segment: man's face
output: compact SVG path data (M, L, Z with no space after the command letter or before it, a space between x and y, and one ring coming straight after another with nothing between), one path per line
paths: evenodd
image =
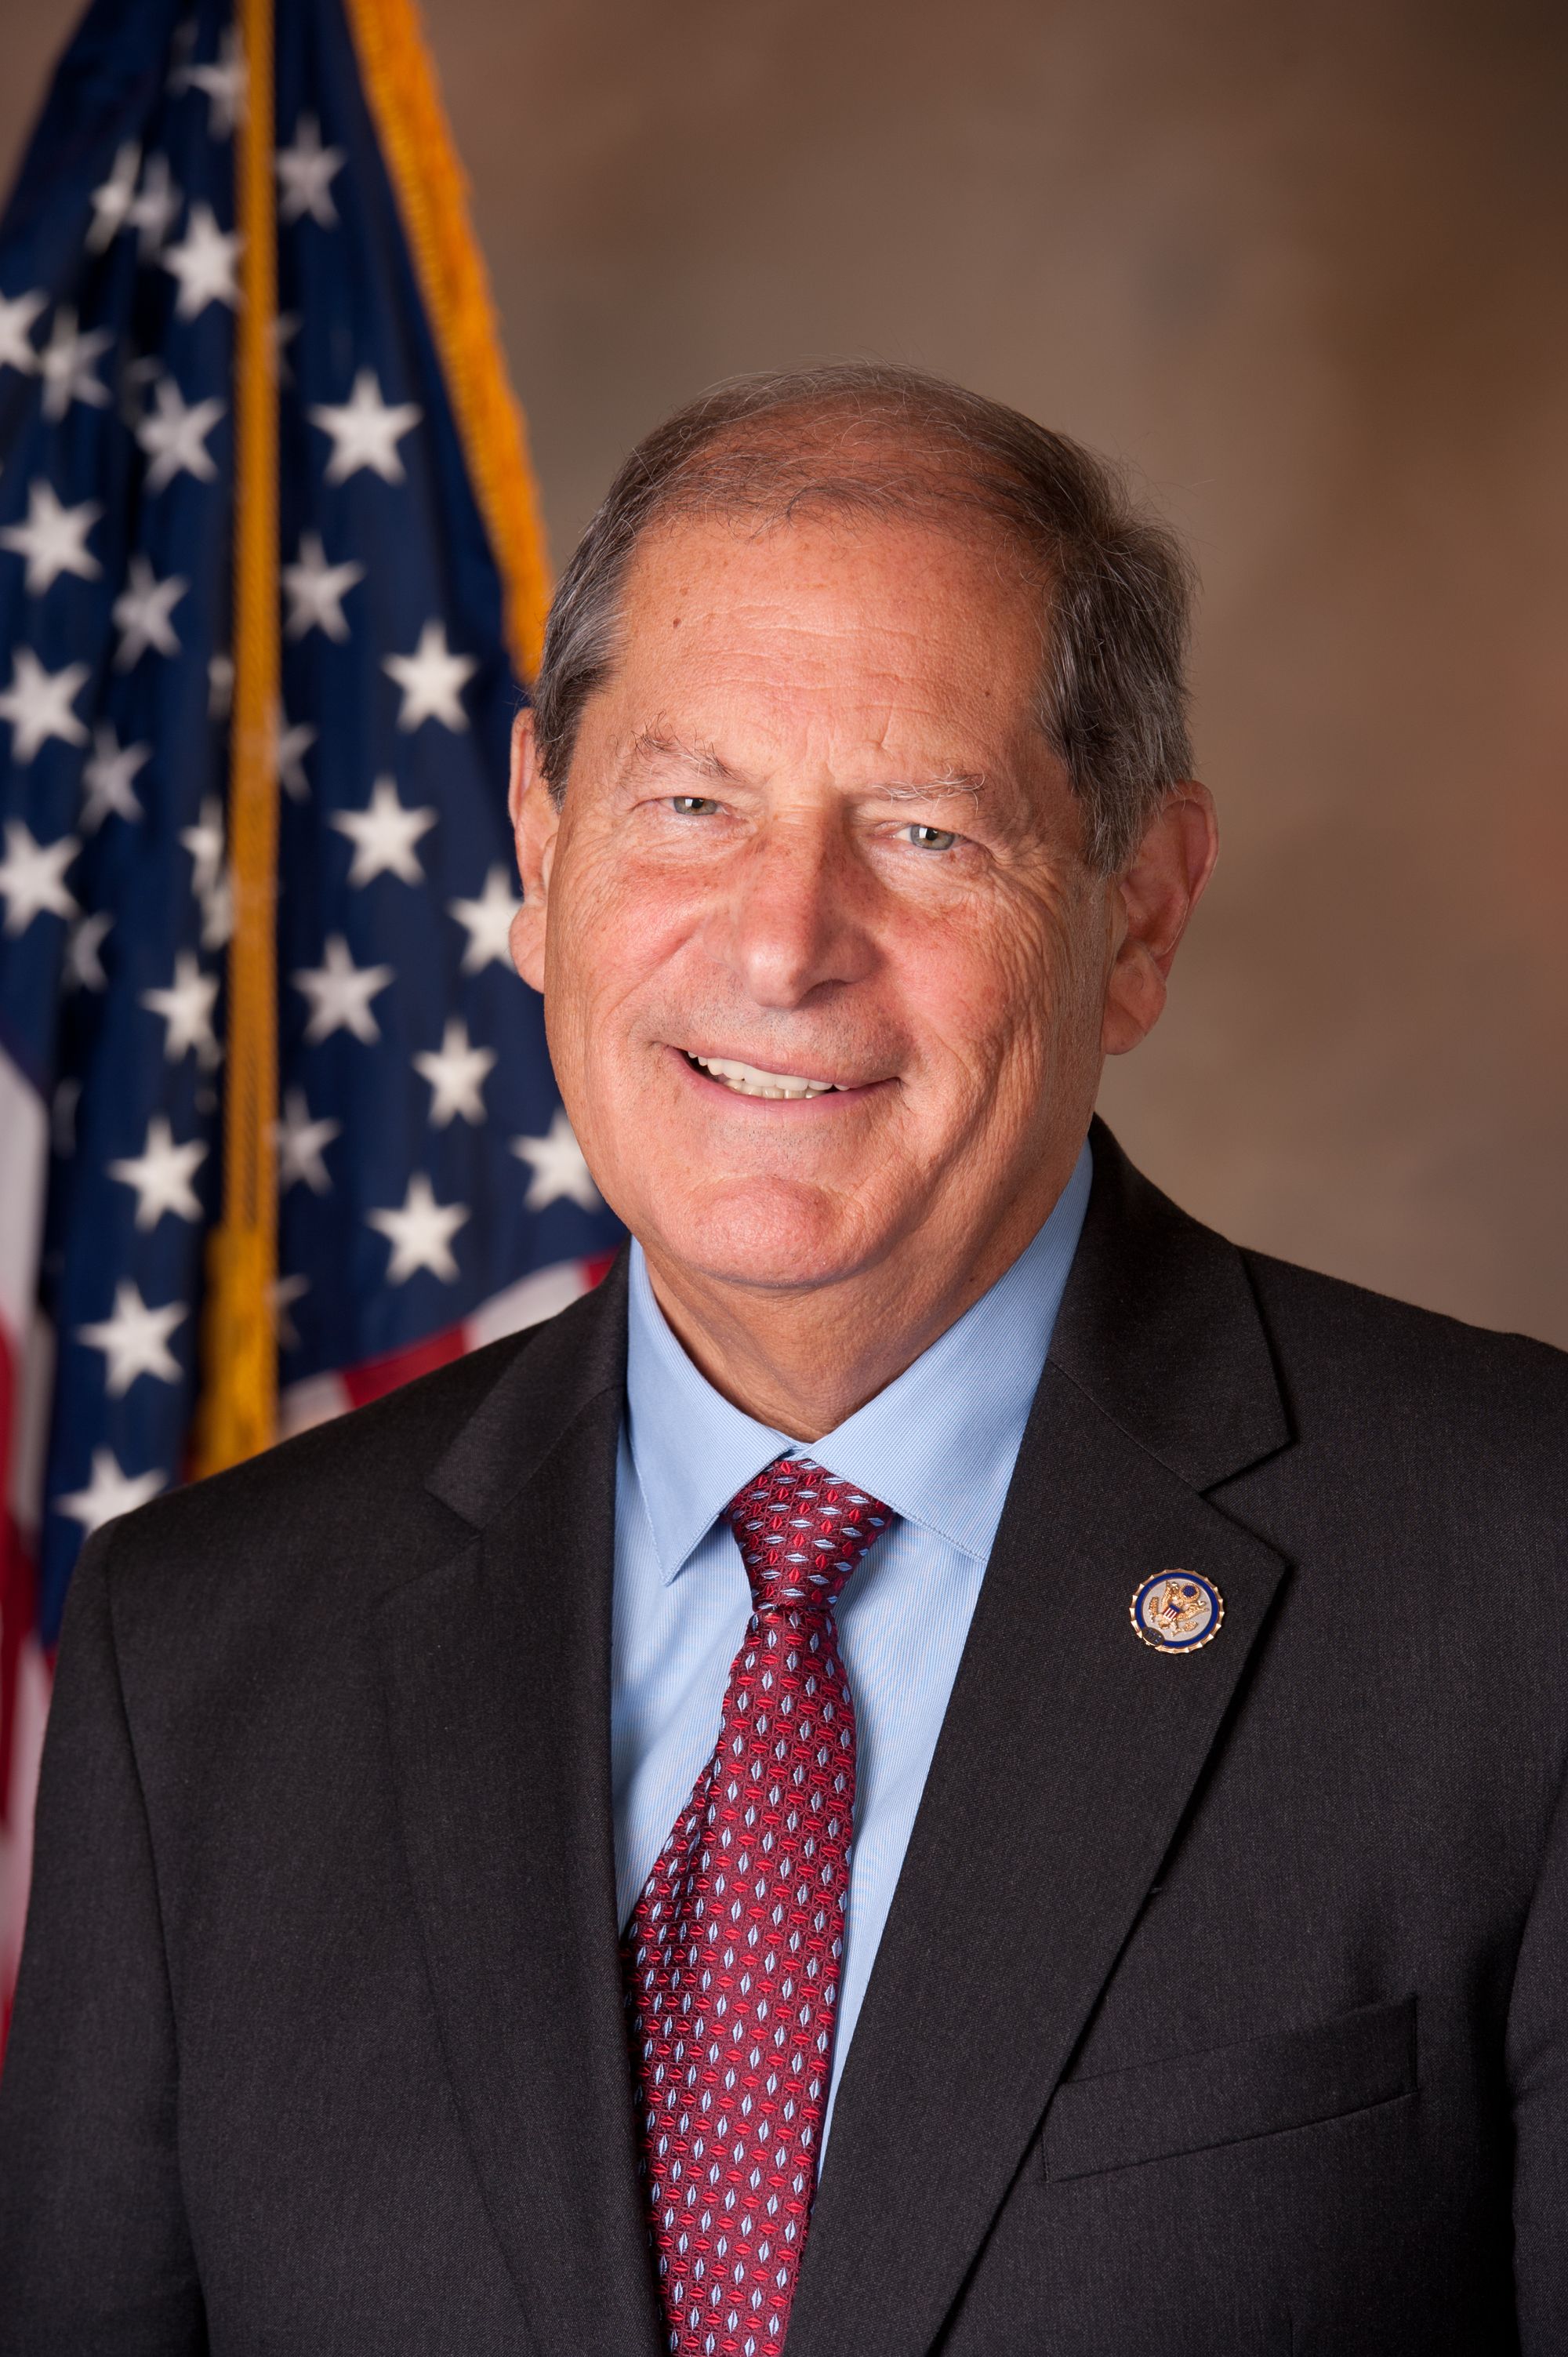
M983 1265L989 1283L1038 1225L1070 1170L1094 1101L1110 937L1107 890L1079 857L1079 812L1033 716L1043 660L1037 608L995 536L914 523L800 522L755 533L719 519L664 527L643 543L625 588L623 657L585 710L558 823L526 751L517 797L528 903L516 929L520 966L545 996L549 1044L569 1116L603 1194L660 1265L714 1282L806 1289L908 1265L922 1294Z

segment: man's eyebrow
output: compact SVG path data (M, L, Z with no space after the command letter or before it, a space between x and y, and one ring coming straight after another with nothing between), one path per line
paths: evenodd
M920 801L963 795L976 802L984 791L985 780L983 773L950 771L924 781L900 780L880 784L875 791L893 801Z
M640 766L673 762L707 778L723 781L734 781L736 775L711 746L694 745L664 729L646 726L634 737L630 749L631 763Z
M731 784L740 782L742 775L726 763L713 746L693 743L662 727L651 726L641 728L630 743L628 765L634 768L674 764L709 780ZM876 781L862 791L895 802L917 802L961 796L976 802L986 787L983 773L952 770L924 780L900 779Z

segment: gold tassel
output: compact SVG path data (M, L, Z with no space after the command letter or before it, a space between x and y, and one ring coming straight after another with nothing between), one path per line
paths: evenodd
M195 1426L194 1470L205 1474L242 1459L271 1444L276 1425L276 1354L273 1305L276 1254L275 1117L277 1082L275 937L276 721L279 678L277 409L274 328L276 285L272 0L239 0L238 13L247 67L247 103L236 141L238 223L243 239L235 360L234 659L229 830L234 920L229 955L224 1107L224 1198L221 1222L209 1239L200 1394Z

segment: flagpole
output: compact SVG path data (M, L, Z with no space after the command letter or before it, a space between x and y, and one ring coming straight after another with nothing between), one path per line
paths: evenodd
M256 1453L275 1436L277 1376L272 1300L276 1264L276 1172L274 1134L277 1095L275 905L277 828L276 735L279 680L276 297L273 0L237 0L248 81L247 102L236 141L238 224L243 239L235 358L234 661L229 837L235 923L229 951L222 1217L210 1243L201 1389L195 1435L195 1470L209 1473Z

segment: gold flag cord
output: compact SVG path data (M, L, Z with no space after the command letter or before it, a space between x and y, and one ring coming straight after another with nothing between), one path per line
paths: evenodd
M537 672L550 594L549 568L521 414L508 381L487 272L469 222L466 177L458 161L414 0L346 0L365 91L392 179L469 473L504 588L507 643L520 677L530 682Z
M276 1420L276 1358L273 1309L276 1251L275 1106L277 1094L275 888L277 821L275 739L279 673L275 202L274 186L274 0L237 0L248 81L246 108L237 134L237 214L242 244L235 363L234 628L229 840L234 920L229 956L224 1108L224 1192L221 1222L210 1239L203 1340L203 1378L195 1434L195 1471L210 1472L251 1456L273 1441Z

